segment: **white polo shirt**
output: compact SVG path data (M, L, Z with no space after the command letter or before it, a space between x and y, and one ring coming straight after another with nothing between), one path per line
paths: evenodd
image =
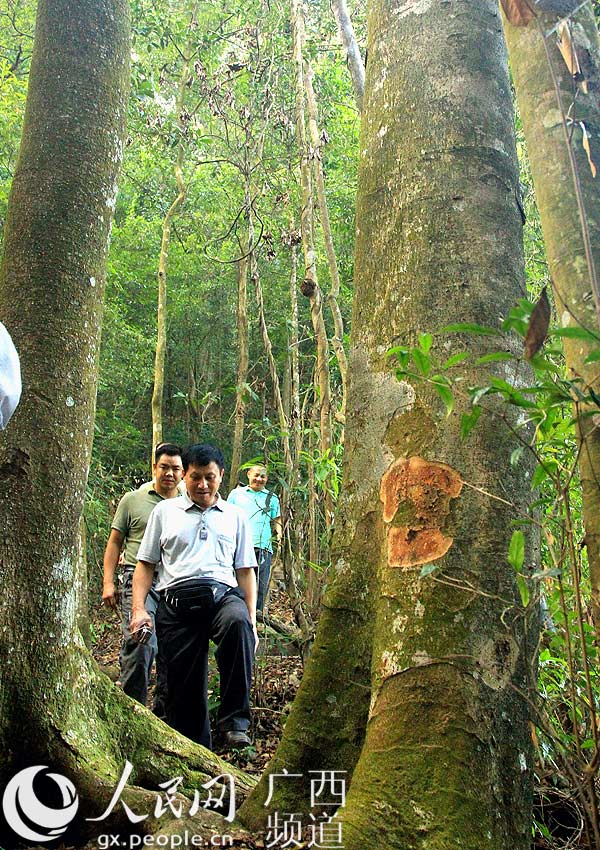
M139 560L156 565L158 577L156 589L162 590L183 580L194 578L211 578L233 587L238 586L234 570L256 566L251 530L242 511L219 497L215 504L203 511L193 503L186 492L181 498L164 500L158 504L151 513L138 553Z
M7 424L19 402L22 390L20 364L18 355L9 333L0 321L0 430L6 429Z

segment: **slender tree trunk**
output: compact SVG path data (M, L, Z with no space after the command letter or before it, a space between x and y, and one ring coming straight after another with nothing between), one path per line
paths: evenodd
M229 487L230 491L234 489L239 477L239 469L242 457L243 436L245 420L245 397L248 374L249 357L248 344L247 286L248 257L244 256L238 263L238 293L237 316L238 344L238 364L236 390L236 397L235 420Z
M511 98L501 32L489 24L497 14L496 0L456 0L451 18L443 1L408 4L403 0L373 1L369 14L369 59L361 143L353 320L341 524L334 535L336 555L313 652L269 773L340 769L353 774L346 806L341 812L345 848L523 850L530 847L532 757L525 698L528 660L523 653L523 616L507 556L512 517L528 503L528 468L510 471L512 437L487 420L465 445L459 437L460 411L447 418L440 400L426 385L398 382L386 352L396 343L414 344L418 333L453 321L498 322L524 290ZM276 781L270 811L310 811L303 779ZM253 824L263 821L267 777L263 777L241 813ZM494 492L500 475L511 510L465 484ZM414 134L414 102L428 118ZM472 338L463 343L478 355L486 347ZM435 578L420 575L423 565L437 567ZM312 693L320 694L321 710L311 705ZM367 717L366 739L355 768Z
M178 145L174 171L178 193L166 213L163 222L161 245L158 270L157 344L155 354L154 381L151 405L152 417L152 435L151 466L154 461L154 448L163 441L163 403L165 379L167 339L167 265L172 223L187 196L187 185L184 179L183 169L186 153L185 139L187 132L186 118L184 116L184 104L190 76L190 64L195 40L191 36L183 54L183 61L176 105L176 109L181 137ZM193 8L191 21L192 25L197 21L197 2ZM195 27L191 25L191 33L195 33Z
M358 109L362 113L363 104L365 77L365 69L347 7L346 0L332 0L332 9L337 21L339 34L347 53L347 60Z
M313 85L313 73L311 63L307 60L304 80L306 89L310 135L313 152L313 172L317 188L317 195L323 238L327 255L331 280L331 289L326 299L332 314L335 333L331 340L339 367L342 386L342 399L339 419L344 422L347 394L347 359L344 347L344 325L338 301L340 289L340 280L327 203L321 153L322 143L318 123L318 110Z
M291 476L293 466L289 438L289 424L285 415L277 366L274 356L264 313L264 304L256 254L253 250L250 255L250 273L255 289L259 327L268 362L276 408L281 434L284 462L287 478ZM254 239L254 233L251 208L249 211L249 241Z
M310 611L314 613L319 598L320 576L313 565L319 564L319 548L318 544L319 534L319 524L318 495L314 464L309 462L307 472L308 496L308 556L309 566L306 572L306 578L308 605ZM312 404L308 442L308 453L310 457L314 457L315 442L314 429L317 419L317 404Z
M576 14L569 26L587 85L575 84L556 45L556 34L544 39L535 20L525 27L514 27L505 22L505 31L541 221L558 316L562 327L582 327L598 331L597 311L586 253L573 177L571 155L576 167L592 257L596 272L600 271L600 193L584 149L582 123L590 137L591 157L600 170L600 45L591 3L586 3ZM579 460L586 544L592 589L592 608L597 642L600 647L600 428L596 419L597 407L580 407L576 410L580 448ZM581 378L584 387L600 392L600 366L598 362L584 363L595 347L583 340L565 338L563 344L570 378ZM569 144L566 140L560 110L573 121L568 127ZM541 18L542 29L551 29L553 20ZM557 101L553 73L559 86L560 107Z
M8 429L0 435L0 589L3 601L0 611L0 786L4 786L19 768L47 764L73 780L80 798L75 830L84 829L83 817L100 814L108 803L127 758L135 754L135 772L124 797L132 806L152 812L156 794L146 790L190 767L188 788L230 768L220 760L173 732L150 713L135 704L100 673L84 645L77 623L77 583L79 527L91 450L106 257L126 122L130 47L126 0L81 0L76 9L66 0L40 0L21 148L9 200L0 283L0 310L20 352L23 377L23 399ZM13 844L15 836L0 834L2 846Z
M293 441L293 451L294 469L290 486L294 487L297 482L298 466L302 442L302 433L300 417L300 388L298 310L297 291L297 253L296 246L293 241L294 230L292 221L290 228L292 243L290 247L291 264L290 281L290 372L291 394L291 407L289 420Z
M302 0L291 0L292 24L294 35L294 60L296 68L296 124L300 161L301 191L302 196L301 229L305 263L305 275L301 288L304 295L310 299L311 319L315 336L320 413L320 450L322 455L329 453L332 446L330 378L329 372L327 335L323 315L322 294L318 283L313 233L313 203L310 164L305 126L303 57L305 37L304 17L302 5ZM328 528L332 519L332 500L327 496L325 512Z
M165 376L167 337L167 264L172 222L179 208L185 199L186 191L182 176L183 148L179 147L175 171L178 188L178 194L165 215L163 222L161 245L159 260L158 278L157 341L155 355L153 395L151 403L152 415L152 438L151 465L154 460L154 448L163 441L163 403Z

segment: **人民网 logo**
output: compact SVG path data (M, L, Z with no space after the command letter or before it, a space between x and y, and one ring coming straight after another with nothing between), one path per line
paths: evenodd
M5 819L13 831L21 837L29 841L42 842L52 841L63 834L76 815L79 803L77 792L72 782L61 774L47 772L44 779L53 781L61 792L63 804L61 808L51 808L43 804L37 797L33 787L34 779L40 772L49 770L47 766L33 766L22 770L11 779L5 789L2 802Z

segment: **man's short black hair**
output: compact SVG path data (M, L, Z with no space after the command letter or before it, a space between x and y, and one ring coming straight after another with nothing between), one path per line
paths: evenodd
M182 460L184 472L191 466L206 466L213 461L222 471L225 466L224 456L221 450L213 445L203 443L201 444L192 444L185 449L182 455Z
M158 463L159 458L163 455L171 456L182 456L182 448L177 444L166 442L161 442L156 446L155 453L155 463Z

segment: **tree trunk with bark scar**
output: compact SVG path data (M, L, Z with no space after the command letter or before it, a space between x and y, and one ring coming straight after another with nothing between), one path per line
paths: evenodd
M313 652L269 773L302 773L302 779L277 778L269 810L263 808L268 783L265 775L241 811L242 817L254 826L275 810L309 813L310 770L346 770L351 782L345 809L340 810L345 848L524 850L530 846L532 759L526 698L529 660L524 649L524 618L507 554L514 515L528 506L531 463L511 472L510 455L518 442L491 417L483 417L467 445L460 440L460 409L449 417L429 384L398 382L386 352L396 344L415 345L419 333L453 322L499 323L517 298L524 295L521 221L516 199L518 182L509 81L496 1L455 0L450 18L445 2L407 3L403 0L374 0L369 11L369 59L360 150L355 284L341 522L336 532L332 587L328 590ZM501 479L510 507L479 492L496 490ZM486 352L485 344L471 336L460 343L476 355ZM416 105L428 118L414 131ZM421 577L422 567L431 564L437 572Z
M583 83L575 84L556 45L556 35L547 38L548 56L537 21L519 29L505 22L505 31L543 232L558 317L562 327L583 327L598 332L597 311L585 249L568 147L563 128L550 62L558 83L562 109L574 122L583 122L590 139L590 153L596 168L600 169L600 45L591 3L587 3L573 17L569 26L580 64ZM580 449L579 459L586 544L592 589L592 608L597 642L600 647L600 423L598 407L580 408L576 411ZM568 127L572 152L576 166L596 273L600 272L600 209L599 176L594 177L583 146L583 131L580 123L573 123ZM570 379L581 378L584 387L593 389L600 395L600 363L585 364L586 357L597 347L583 340L564 338L563 343ZM551 29L554 20L542 17L542 29Z
M445 850L460 846L488 850L525 850L530 847L533 765L526 699L529 667L524 621L507 555L513 520L529 503L531 462L512 472L509 458L518 441L491 416L484 416L466 444L460 437L460 409L448 416L428 383L396 383L384 354L391 345L414 344L418 334L458 321L497 325L524 291L521 218L517 202L518 179L510 88L496 0L453 2L451 18L443 0L426 4L375 0L369 10L369 59L362 131L357 214L356 282L350 374L356 378L348 419L376 408L388 417L382 442L371 455L371 466L345 484L362 489L378 519L368 544L379 552L377 610L374 631L370 709L365 741L340 818L347 850L379 846L409 850ZM486 346L471 336L463 343L474 354L484 353ZM413 132L416 103L429 119ZM480 492L496 493L501 480L507 505ZM433 575L421 574L427 564L435 568ZM476 380L467 369L466 384ZM347 446L353 452L357 432Z
M23 399L7 430L0 435L0 593L0 619L0 788L20 769L33 765L49 765L74 781L80 802L74 833L99 827L84 824L84 817L101 814L110 799L127 757L134 762L135 772L124 798L137 810L152 811L157 784L183 772L187 789L198 787L210 776L229 771L229 767L204 749L184 739L122 693L98 669L84 645L78 626L78 570L79 526L91 450L107 246L116 197L116 180L121 160L129 84L129 18L126 0L81 0L75 12L69 0L40 0L21 148L10 196L0 283L0 309L22 358ZM11 847L16 837L0 823L0 844ZM131 829L120 808L115 819ZM240 789L250 784L239 774Z

